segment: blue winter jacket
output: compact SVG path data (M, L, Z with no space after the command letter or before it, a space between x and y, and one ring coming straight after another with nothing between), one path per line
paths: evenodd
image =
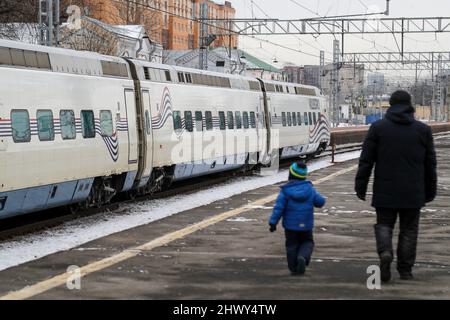
M313 187L311 181L293 180L281 187L281 191L276 201L269 223L276 225L282 216L283 218L283 227L286 229L296 231L308 231L313 229L314 225L314 207L324 207L326 200Z

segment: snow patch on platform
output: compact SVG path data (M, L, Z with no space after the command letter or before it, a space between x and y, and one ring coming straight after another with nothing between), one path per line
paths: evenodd
M15 266L44 257L51 254L72 249L89 242L106 236L153 222L172 215L212 203L216 201L226 199L235 195L270 185L276 184L287 180L288 170L283 170L273 175L245 177L234 179L220 185L188 195L181 195L163 199L151 200L133 204L122 205L115 211L82 218L42 232L43 233L27 236L0 244L0 271ZM309 162L310 172L332 166L329 158ZM335 159L338 162L359 158L360 151L337 155Z

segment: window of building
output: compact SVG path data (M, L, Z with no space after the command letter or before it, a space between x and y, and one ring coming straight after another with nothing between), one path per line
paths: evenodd
M243 112L243 127L246 129L248 129L250 125L249 123L249 119L248 112Z
M301 114L300 112L297 112L297 117L298 125L301 126L302 125L302 121Z
M60 119L61 133L63 140L75 139L76 137L76 133L75 116L73 111L71 110L61 110L60 113Z
M146 110L145 113L145 122L146 134L149 135L151 134L151 124L150 115L148 110Z
M282 112L282 125L285 126L287 125L286 113L284 112Z
M196 111L195 114L195 126L197 131L203 131L203 119L202 112L200 111Z
M105 137L111 137L113 134L113 122L112 115L111 111L107 110L103 110L101 111L100 112L100 127L101 135Z
M256 117L255 112L250 112L250 122L251 128L256 128Z
M185 111L184 113L185 123L185 127L188 132L193 132L193 125L192 112L190 111Z
M224 130L226 129L226 125L225 114L223 111L220 111L219 114L219 120L220 130Z
M81 116L82 132L83 138L95 138L95 120L93 111L88 110L84 110L82 111L81 112Z
M51 110L39 110L38 109L37 114L38 136L40 141L53 141L54 139L54 127L53 114Z
M227 113L227 117L228 129L234 129L234 116L232 111L228 111Z
M11 121L13 137L14 142L18 143L25 142L31 142L31 137L30 122L29 115L27 110L11 110Z
M211 131L209 130L213 130L213 123L212 112L210 111L206 111L205 114L206 130Z
M242 118L241 113L240 111L236 111L235 114L236 123L236 127L237 129L241 129L242 127Z

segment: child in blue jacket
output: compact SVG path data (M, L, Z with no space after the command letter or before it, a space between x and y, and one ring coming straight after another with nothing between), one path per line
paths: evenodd
M326 201L313 187L312 183L306 180L308 172L307 166L303 162L298 162L291 165L289 175L289 182L285 185L281 187L281 191L277 199L271 216L269 222L270 228L270 232L275 232L277 223L283 217L283 226L285 230L287 259L289 269L293 275L304 274L306 266L308 266L310 261L314 246L313 236L314 218L314 207L320 208L324 206Z

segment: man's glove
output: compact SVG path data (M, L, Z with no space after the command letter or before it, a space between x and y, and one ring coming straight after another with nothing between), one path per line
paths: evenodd
M365 201L366 201L366 197L365 194L363 194L357 193L357 196L360 200Z
M270 232L272 232L276 231L276 225L274 224L269 224L270 226L270 230L269 228Z

